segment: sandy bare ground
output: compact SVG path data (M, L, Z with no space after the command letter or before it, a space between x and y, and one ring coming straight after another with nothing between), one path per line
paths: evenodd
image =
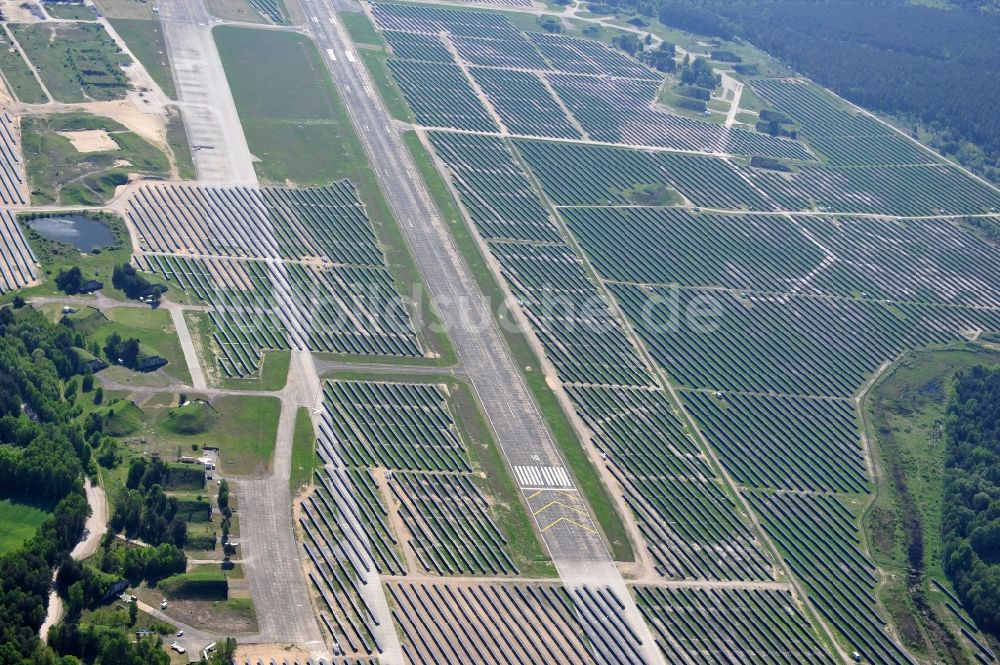
M166 112L156 112L151 109L139 108L132 99L135 93L130 93L130 97L124 100L68 104L58 103L51 103L43 105L31 105L20 103L10 103L9 110L16 115L44 115L57 113L86 112L112 119L151 143L163 149L167 147L166 132Z
M0 0L0 11L3 15L5 21L12 23L36 23L41 20L38 16L32 13L30 7L35 7L35 11L41 11L38 3L26 2L23 0Z
M248 661L254 663L259 661L268 662L272 659L281 662L285 660L292 662L296 660L303 662L311 656L310 652L285 644L255 644L238 646L234 655L234 662L241 662Z
M79 153L101 152L118 150L120 147L107 131L102 129L89 130L63 131L56 133L68 140Z
M13 102L13 96L7 88L6 81L0 76L0 105L5 106ZM0 48L7 48L7 47L0 43Z
M157 112L153 109L147 110L139 107L130 99L107 102L96 102L80 105L81 109L95 114L104 116L116 121L143 138L157 146L163 148L167 146L166 135L166 117L164 112Z
M72 559L81 560L93 555L97 550L101 539L107 530L108 514L107 504L104 489L98 486L94 486L88 478L85 484L85 491L91 510L91 516L86 520L84 537L71 552Z
M75 560L82 560L94 554L97 550L104 534L107 530L108 512L106 498L103 488L93 485L89 479L85 480L85 491L88 503L91 508L91 513L85 524L84 537L74 548L71 552L71 557ZM49 595L46 617L38 632L44 642L47 638L47 634L50 628L61 620L64 610L63 604L53 588ZM52 582L55 581L56 572L53 572Z

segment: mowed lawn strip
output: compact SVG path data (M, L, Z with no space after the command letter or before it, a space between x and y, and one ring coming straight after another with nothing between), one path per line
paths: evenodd
M291 469L289 481L291 491L294 496L299 490L310 483L316 461L316 454L315 450L316 438L308 408L300 407L297 411L292 445L291 460Z
M389 115L395 119L410 123L414 122L414 116L406 102L401 89L393 78L388 69L387 62L389 55L385 49L366 48L357 50L367 70Z

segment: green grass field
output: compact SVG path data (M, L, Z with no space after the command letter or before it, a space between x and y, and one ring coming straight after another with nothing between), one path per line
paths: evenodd
M92 21L96 19L96 15L92 7L82 4L56 3L44 2L45 12L52 17L62 19L73 20Z
M34 535L38 528L50 514L52 506L31 497L8 497L0 498L0 555L13 551Z
M228 585L226 577L222 570L216 565L202 564L196 566L189 572L174 575L159 581L157 587L169 598L175 598L205 600L226 600L228 596Z
M130 87L121 66L130 62L99 23L34 23L30 24L16 24L12 28L29 61L34 64L47 88L57 101L69 103L123 99Z
M912 352L900 360L870 392L865 403L866 420L873 435L874 450L883 475L876 494L862 521L871 552L880 567L892 574L879 589L880 598L892 616L906 644L922 653L927 653L926 644L937 644L936 626L918 611L907 585L907 526L904 516L907 504L915 507L922 529L925 574L919 590L932 601L939 595L934 614L946 621L953 617L940 605L944 595L936 593L929 583L929 577L945 582L946 578L942 567L940 538L945 446L943 431L948 386L955 372L963 368L980 364L1000 364L1000 354L971 345L958 348ZM897 478L902 480L902 490Z
M382 41L366 14L359 12L346 12L342 11L337 13L337 17L343 22L353 42L357 44L376 45L381 45Z
M212 403L220 415L213 432L212 440L220 449L220 467L224 473L237 475L264 474L270 467L274 449L281 402L275 397L224 396Z
M297 411L291 457L291 471L289 481L290 489L293 496L310 484L317 460L315 451L316 437L312 424L308 407L300 407Z
M161 26L158 19L109 19L114 30L125 42L129 49L142 64L168 97L176 98L176 91L167 55Z
M116 187L128 183L128 173L139 173L153 177L167 177L170 171L168 159L158 148L111 119L84 113L63 113L46 116L29 116L22 119L22 148L32 203L36 205L54 204L94 206L103 204L114 195ZM117 149L83 153L79 152L69 139L57 133L83 130L104 130L117 145Z
M191 454L192 447L214 446L219 448L219 469L223 475L262 475L270 469L274 449L281 402L272 396L240 396L220 396L208 407L196 407L205 413L192 414L192 407L159 408L151 415L157 451L168 458L177 454ZM191 433L183 433L183 428L175 426L169 421L179 416L188 423L194 423ZM197 394L190 394L191 399L198 398ZM199 424L200 416L204 416L203 421Z
M102 346L109 335L116 332L124 338L133 337L139 339L142 350L146 355L159 355L169 362L162 370L184 383L189 384L191 380L181 347L169 313L164 310L154 310L147 308L130 308L122 307L106 310L108 321L93 332L92 339Z
M353 176L366 159L316 48L309 38L297 34L240 28L220 27L213 31L251 151L261 161L256 164L259 177L271 183L306 185L322 184Z
M20 102L35 104L46 103L48 99L34 75L18 51L11 51L13 45L8 36L7 32L0 30L0 72L7 87Z
M134 403L124 400L110 402L94 409L94 412L100 414L104 419L104 432L109 435L119 437L129 436L138 432L143 427L145 420L145 415Z
M591 464L572 426L546 382L534 353L523 334L511 331L511 326L501 324L500 329L515 362L520 368L574 476L603 531L615 561L634 561L634 553L623 523L597 472ZM503 293L489 269L447 186L437 171L430 154L414 132L405 132L404 140L436 206L446 221L458 248L484 296L491 302L503 302Z

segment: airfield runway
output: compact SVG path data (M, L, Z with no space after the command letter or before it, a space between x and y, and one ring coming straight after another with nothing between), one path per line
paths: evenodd
M603 585L613 588L626 607L625 616L643 642L642 655L649 664L662 662L650 633L636 607L584 502L572 481L556 445L519 370L509 354L487 304L454 245L446 225L434 207L406 147L377 94L342 24L337 19L332 0L301 0L309 29L316 41L359 134L439 314L453 342L464 369L521 490L533 511L544 541L563 580L568 586Z

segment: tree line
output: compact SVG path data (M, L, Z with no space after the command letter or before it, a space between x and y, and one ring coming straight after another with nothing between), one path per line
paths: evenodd
M942 515L942 555L944 567L966 609L981 628L1000 638L1000 369L979 366L958 372L949 396L946 425L947 448Z

